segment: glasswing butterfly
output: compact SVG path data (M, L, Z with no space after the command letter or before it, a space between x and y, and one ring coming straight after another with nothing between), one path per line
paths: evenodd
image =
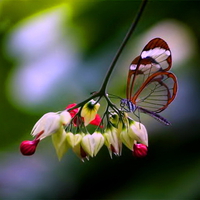
M130 66L128 75L127 82L126 94L127 98L121 100L121 107L123 111L130 112L134 112L138 109L138 113L145 113L151 116L162 123L166 125L170 125L171 123L157 113L159 113L167 108L169 104L173 101L176 95L178 86L176 77L173 73L169 72L172 65L172 61L171 52L167 43L163 39L159 38L154 38L145 46L140 55L133 60Z

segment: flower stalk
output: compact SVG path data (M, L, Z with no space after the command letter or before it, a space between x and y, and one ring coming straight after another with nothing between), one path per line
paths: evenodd
M95 99L97 97L105 97L106 101L110 104L113 104L107 96L107 91L106 91L109 80L112 73L121 54L128 41L133 33L143 13L145 8L148 1L149 0L142 0L142 2L138 12L129 29L123 40L123 41L120 46L115 56L112 61L105 77L99 91L98 92L94 92L90 97L78 104L72 108L69 109L69 110L81 107L91 100L91 99Z
M110 66L107 73L102 85L99 93L101 93L105 95L106 95L106 88L111 75L118 60L123 50L131 36L137 25L146 5L148 0L143 0L140 8L137 14L135 19L134 19L132 24L131 25L131 26L128 31L124 39L115 56L111 64L110 65Z

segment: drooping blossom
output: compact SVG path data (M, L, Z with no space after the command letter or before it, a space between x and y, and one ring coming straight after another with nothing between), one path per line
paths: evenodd
M93 100L90 100L90 101L86 103L83 107L81 111L81 115L84 119L84 125L86 126L92 121L95 119L97 112L100 106L100 104Z
M71 121L71 117L69 113L65 109L64 111L55 113L56 112L51 112L47 113L40 118L34 126L31 132L31 135L40 140L41 140L47 137L47 136L51 136L53 134L58 132L62 132L64 130L64 126L65 126Z
M120 139L118 134L118 130L114 127L111 126L107 128L103 134L105 140L105 144L107 147L111 157L112 159L112 153L116 154L114 155L120 156L122 151L122 143Z
M53 137L53 141L58 157L61 158L65 151L66 151L65 146L60 144L62 143L60 139L59 140L56 138L62 138L62 135L65 134L64 126L65 126L70 122L71 118L70 114L65 110L66 111L58 112L57 113L51 112L47 113L40 118L36 123L33 128L31 132L31 135L36 138L32 141L23 141L20 145L20 150L23 155L31 155L35 153L37 145L38 145L39 141L47 137L53 135L57 135ZM64 141L63 138L62 141Z
M82 120L86 126L87 123L88 126L88 121L90 121L89 124L97 126L100 126L101 128L103 127L101 126L100 125L101 121L101 119L100 114L99 116L96 112L94 119L92 117L91 119L91 115L89 118L86 116L83 117L81 114L82 117L80 118L75 117L76 113L77 114L79 110L79 108L76 108L72 110L67 111L70 113L70 114L73 119L74 117L73 122L74 126L76 126L80 124L82 122L79 120ZM66 108L67 110L71 108L72 108L78 104L74 103L73 104L69 104ZM86 112L87 113L89 112L90 114L90 111L87 112L85 108L84 109ZM87 121L85 124L85 120L87 120ZM83 113L84 115L84 112Z

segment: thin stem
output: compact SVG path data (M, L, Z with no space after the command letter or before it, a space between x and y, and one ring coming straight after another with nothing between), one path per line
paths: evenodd
M107 97L106 88L111 75L115 66L115 65L123 50L128 41L136 27L143 12L145 7L148 0L142 0L141 6L136 16L136 17L131 25L131 26L128 31L124 39L115 56L107 72L106 76L100 89L99 92L97 92L92 95L88 98L75 106L72 108L68 109L69 111L79 107L83 105L89 101L94 98L99 97L101 98L103 95L107 100L109 103L110 101Z
M76 108L80 108L78 107L82 106L88 102L92 99L96 98L97 97L101 96L101 93L99 92L97 93L96 93L91 96L83 101L79 103L75 106L71 108L67 109L68 111L73 110ZM103 94L102 95L103 97Z
M102 85L99 93L104 93L105 95L106 91L106 88L111 75L117 61L121 54L129 39L136 27L139 21L139 19L140 19L145 7L148 0L143 0L140 8L136 16L136 17L133 22L124 39L113 60L109 68L103 83Z

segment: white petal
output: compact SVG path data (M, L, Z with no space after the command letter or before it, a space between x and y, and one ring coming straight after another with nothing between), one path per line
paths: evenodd
M92 157L93 157L94 151L95 141L92 135L88 134L86 135L82 138L81 145L86 152Z
M136 122L134 121L131 125L130 123L130 127L128 133L131 138L148 146L148 138L147 131L144 125L138 122Z
M96 132L92 134L95 141L94 151L94 155L95 157L103 145L104 143L104 138L102 134L97 132Z
M64 111L60 113L60 118L62 119L60 119L62 124L65 125L66 125L70 122L71 118L71 116L69 112L65 110Z
M47 113L40 118L33 128L31 132L32 135L36 137L38 136L38 139L42 139L58 131L61 127L60 118L59 114L51 112L49 113ZM43 133L40 135L38 134Z

